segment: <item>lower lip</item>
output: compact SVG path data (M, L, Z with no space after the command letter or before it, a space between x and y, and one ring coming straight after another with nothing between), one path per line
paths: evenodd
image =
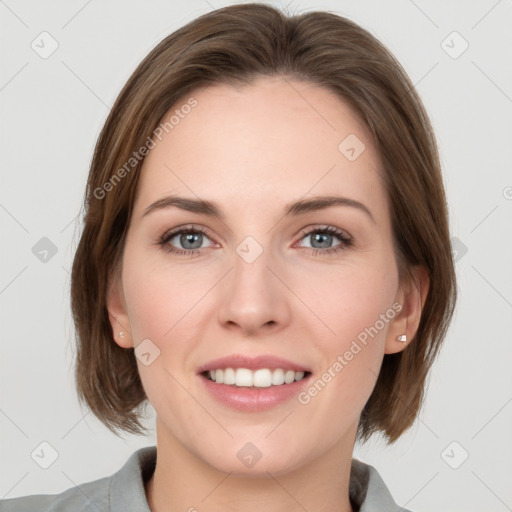
M311 376L311 374L301 380L289 384L285 384L263 388L238 387L224 384L218 384L208 379L203 375L199 373L199 377L208 391L217 401L234 409L242 411L255 412L270 409L289 400L298 395L302 387L304 387Z

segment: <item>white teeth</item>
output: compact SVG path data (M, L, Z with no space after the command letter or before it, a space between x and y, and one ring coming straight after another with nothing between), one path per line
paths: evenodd
M255 371L253 375L253 385L256 387L270 387L272 384L272 372L268 369L260 369Z
M237 368L235 374L235 386L242 386L251 387L253 384L253 375L251 370L243 368ZM218 382L220 381L215 381Z
M264 368L253 371L245 368L227 368L225 369L210 370L209 373L211 380L219 384L234 385L240 387L257 387L264 388L276 385L289 384L304 379L305 371L296 372L292 370L275 369L273 370Z
M272 385L280 385L284 384L285 380L284 371L281 369L277 369L272 372Z
M294 377L295 381L301 381L304 376L304 372L295 372L295 376Z
M289 384L295 381L295 372L291 370L288 370L285 374L285 384Z
M228 385L232 385L235 384L236 380L235 375L235 371L231 368L226 368L224 371L223 379L223 383Z

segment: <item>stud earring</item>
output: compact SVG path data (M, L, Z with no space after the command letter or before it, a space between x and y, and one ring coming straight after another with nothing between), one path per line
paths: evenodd
M407 342L407 337L404 333L403 335L400 335L395 339L400 342L405 343Z
M125 335L124 331L120 331L119 334L119 336L120 338L124 338L124 333Z

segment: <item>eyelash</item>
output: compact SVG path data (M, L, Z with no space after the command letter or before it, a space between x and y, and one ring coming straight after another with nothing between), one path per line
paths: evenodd
M343 231L337 228L329 226L323 227L316 227L309 230L301 230L302 236L300 240L314 233L327 234L335 236L340 240L340 244L334 247L322 249L313 248L309 248L311 255L331 255L339 253L349 247L353 246L353 240ZM184 250L175 248L169 245L169 241L177 235L184 234L201 234L209 238L204 229L198 226L191 225L166 232L157 243L157 244L171 253L181 256L187 256L192 257L199 254L201 249Z
M326 234L332 235L336 237L340 240L340 244L334 247L322 249L309 248L311 254L315 256L318 255L335 255L345 250L353 245L353 240L346 232L332 226L325 226L323 227L315 227L308 230L303 230L301 239L315 233Z

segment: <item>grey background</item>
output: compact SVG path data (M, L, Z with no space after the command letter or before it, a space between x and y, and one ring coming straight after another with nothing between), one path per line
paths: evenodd
M155 436L117 438L77 403L73 378L73 328L69 311L69 272L80 228L77 220L92 152L98 133L118 92L139 61L165 36L202 13L234 2L197 0L188 2L83 0L42 2L0 1L2 45L0 78L2 181L0 192L1 252L0 296L1 304L0 413L0 497L59 492L74 485L112 474L141 446L155 444ZM433 122L438 139L448 197L460 296L457 311L441 354L432 371L426 402L413 428L390 448L377 439L356 449L355 456L377 467L398 503L416 511L512 511L511 465L512 375L510 368L512 349L512 175L511 171L512 115L512 1L299 1L290 2L288 11L323 9L347 16L375 34L398 57L418 89ZM51 50L52 38L59 46L47 59L36 53ZM39 466L52 462L53 449L57 458L46 470ZM45 30L52 36L39 36Z

